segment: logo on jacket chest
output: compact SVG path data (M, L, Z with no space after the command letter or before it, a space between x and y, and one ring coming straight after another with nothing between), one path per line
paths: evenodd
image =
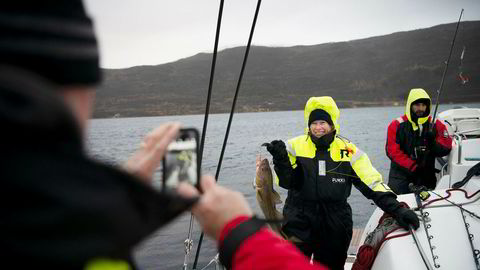
M345 183L345 178L332 178L332 183Z
M340 149L340 154L341 158L344 158L344 156L349 157L350 157L351 154L353 154L353 149L347 148L345 149Z

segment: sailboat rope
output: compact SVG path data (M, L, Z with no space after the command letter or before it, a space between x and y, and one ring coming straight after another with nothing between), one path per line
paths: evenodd
M475 197L479 192L480 194L480 190L478 190L472 194L470 195L463 189L449 189L445 191L448 195L444 197L433 191L429 191L427 192L432 192L434 194L439 198L429 201L429 202L422 205L421 208L425 208L429 205L438 201L444 200L470 214L480 220L480 216L471 211L465 209L461 206L469 203L460 204L454 203L451 201L447 199L450 198L452 194L451 192L454 191L459 191L464 193L465 198L469 199ZM475 201L478 200L477 198Z
M435 268L439 268L441 266L436 262L439 258L433 251L435 247L432 244L433 235L430 235L429 230L432 225L428 224L430 220L429 216L429 212L423 210L427 208L427 206L439 201L444 200L457 207L461 210L461 212L467 232L471 246L475 263L476 263L477 269L480 269L480 263L479 259L480 255L480 250L476 249L473 244L473 235L468 228L471 225L466 221L466 217L463 212L470 214L470 216L480 219L480 217L473 212L469 211L464 208L459 204L453 202L447 199L452 195L451 191L460 191L464 193L465 198L470 199L477 195L480 191L479 190L470 195L463 189L449 189L445 191L449 194L445 197L444 197L433 191L428 191L434 194L440 198L438 198L430 201L422 205L422 203L417 193L416 198L418 206L415 210L419 210L420 211L424 227L426 233L432 256ZM429 206L428 208L435 207L433 206Z

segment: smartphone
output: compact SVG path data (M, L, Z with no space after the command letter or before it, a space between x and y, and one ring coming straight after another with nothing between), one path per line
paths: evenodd
M193 128L180 129L177 139L168 145L166 153L163 160L163 181L162 188L163 190L176 188L180 182L185 181L199 189L199 184L200 168L198 155L199 149L199 133L197 129Z

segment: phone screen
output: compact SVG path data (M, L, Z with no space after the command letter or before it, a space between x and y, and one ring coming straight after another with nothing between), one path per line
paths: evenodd
M186 129L181 129L177 138L175 141L171 142L167 148L167 152L163 161L163 188L176 188L180 182L185 181L198 188L199 169L198 160L198 130L191 128Z

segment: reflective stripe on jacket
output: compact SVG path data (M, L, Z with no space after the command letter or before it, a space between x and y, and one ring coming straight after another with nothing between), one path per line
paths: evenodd
M327 201L345 201L351 193L351 184L360 185L365 185L369 190L384 192L391 190L383 183L381 174L373 167L368 157L363 151L347 140L336 137L330 145L329 151L317 151L315 146L308 135L302 135L288 141L287 145L287 149L292 167L302 171L303 178L303 182L299 191L291 190L292 196L301 196L304 200ZM324 161L325 169L321 168Z

